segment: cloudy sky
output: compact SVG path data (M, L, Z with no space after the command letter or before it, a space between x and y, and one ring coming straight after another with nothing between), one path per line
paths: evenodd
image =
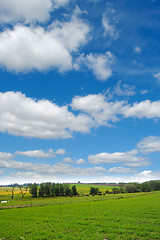
M0 144L0 184L53 181L54 182L129 182L134 181L141 182L152 179L160 179L160 58L160 6L158 0L110 0L89 0L85 1L67 0L0 0L0 7Z

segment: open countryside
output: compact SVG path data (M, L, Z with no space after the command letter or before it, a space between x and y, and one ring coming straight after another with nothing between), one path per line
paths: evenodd
M89 194L88 187L100 187L103 194L108 190L112 193L113 186L111 187L99 185L89 185L77 184L77 192L81 191L80 196L66 197L32 197L28 190L23 199L19 188L15 188L15 193L13 199L11 199L11 188L0 188L0 199L2 203L0 205L0 239L42 239L95 239L99 240L110 239L159 239L160 233L160 191L110 194L95 195L93 196Z

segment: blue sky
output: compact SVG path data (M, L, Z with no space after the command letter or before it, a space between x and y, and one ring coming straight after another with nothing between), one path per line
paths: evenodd
M1 0L0 5L0 140L0 184L53 181L54 182L128 182L135 181L140 182L160 178L160 166L159 162L160 152L160 93L160 44L160 6L158 0L121 0L108 1L100 0L77 1L73 0L39 0L31 1L11 0Z

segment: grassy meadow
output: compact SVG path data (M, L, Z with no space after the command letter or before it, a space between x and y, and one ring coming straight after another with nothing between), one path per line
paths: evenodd
M71 197L57 197L53 198L49 197L41 198L32 198L28 192L22 200L18 190L12 200L8 194L11 193L4 188L0 188L0 200L10 200L6 203L0 203L0 239L26 239L30 240L35 239L39 240L58 239L69 239L67 240L77 239L81 240L86 239L102 240L121 239L160 239L160 192L142 193L107 194L104 196L86 196L69 198ZM82 193L88 193L87 185L77 186L77 190L81 189ZM33 207L19 207L22 205L28 205ZM13 206L18 206L18 208L13 208ZM7 206L10 208L1 208Z

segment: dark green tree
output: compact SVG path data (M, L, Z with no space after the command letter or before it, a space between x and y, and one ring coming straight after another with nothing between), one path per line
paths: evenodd
M112 191L114 194L118 194L120 192L119 188L115 187L114 188L113 186Z
M150 181L151 187L152 192L153 191L157 191L160 190L160 180L152 180Z
M56 184L55 185L55 196L60 196L60 184L58 183Z
M72 188L72 195L75 195L73 196L78 195L78 193L75 185L73 185Z
M60 184L59 187L60 196L64 196L65 188L64 189L64 184Z
M55 183L51 183L50 192L51 190L51 195L54 196L55 194Z
M41 183L39 189L39 197L44 197L45 193L45 187L44 183Z
M149 191L150 192L151 190L151 186L150 182L142 182L144 183L140 184L140 188L142 192Z
M51 190L51 183L50 182L46 182L44 185L44 189L45 193L46 196L50 196Z
M93 195L93 194L97 195L99 193L99 189L98 188L90 187L90 194Z
M31 193L33 197L37 197L37 193L38 187L36 183L32 184L30 186L30 193Z
M139 191L137 187L137 184L131 183L127 184L126 183L125 190L127 193L131 193L138 192Z

